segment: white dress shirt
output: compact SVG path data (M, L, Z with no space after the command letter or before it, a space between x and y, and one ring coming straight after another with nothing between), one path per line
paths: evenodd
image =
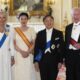
M51 40L52 32L53 28L49 29L46 29L46 33L47 35L46 34L47 40L47 42Z
M50 41L51 39L53 28L49 29L46 29L46 35L47 41L46 39L47 42L46 43ZM50 48L51 47L47 48L46 47L45 54L48 52L50 52L51 54Z
M77 43L78 41L78 40L80 33L80 22L76 23L74 23L73 26L71 36L72 40L73 38ZM70 44L69 49L72 49L77 50L75 47Z

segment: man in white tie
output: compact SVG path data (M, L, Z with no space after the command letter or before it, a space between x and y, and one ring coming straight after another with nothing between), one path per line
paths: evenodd
M66 52L65 57L66 57L66 61L67 73L66 71L67 76L67 80L80 80L80 61L79 63L80 59L80 8L77 8L73 9L73 11L72 15L73 23L68 25L66 28L65 33L65 47L66 51L64 52Z
M45 15L47 16L44 16L43 20L45 27L45 29L39 32L38 32L35 43L34 54L34 61L36 70L39 71L40 69L41 80L56 80L57 75L58 71L58 63L61 63L63 59L63 43L64 43L63 39L63 35L61 31L55 29L54 26L54 17L50 15ZM39 64L39 69L38 67Z

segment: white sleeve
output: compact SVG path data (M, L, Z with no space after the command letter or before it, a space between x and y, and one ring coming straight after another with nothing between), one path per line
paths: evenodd
M34 28L31 28L31 34L32 40L35 40L36 36L36 32L35 32Z
M11 56L14 56L15 52L14 45L14 39L15 35L14 32L15 32L13 27L11 25L10 30L10 50Z

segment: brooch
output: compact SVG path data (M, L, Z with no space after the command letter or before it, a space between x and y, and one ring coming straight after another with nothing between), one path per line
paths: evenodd
M8 37L9 32L5 32L5 33Z
M53 44L52 43L51 49L55 49L55 45Z

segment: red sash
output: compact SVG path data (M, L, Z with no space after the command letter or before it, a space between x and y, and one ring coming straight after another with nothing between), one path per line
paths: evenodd
M17 28L15 28L16 31L20 36L29 48L33 47L32 46L32 45L28 39L25 35L18 26Z
M70 40L70 44L75 47L75 48L80 49L80 43L76 42L75 40L71 38Z

